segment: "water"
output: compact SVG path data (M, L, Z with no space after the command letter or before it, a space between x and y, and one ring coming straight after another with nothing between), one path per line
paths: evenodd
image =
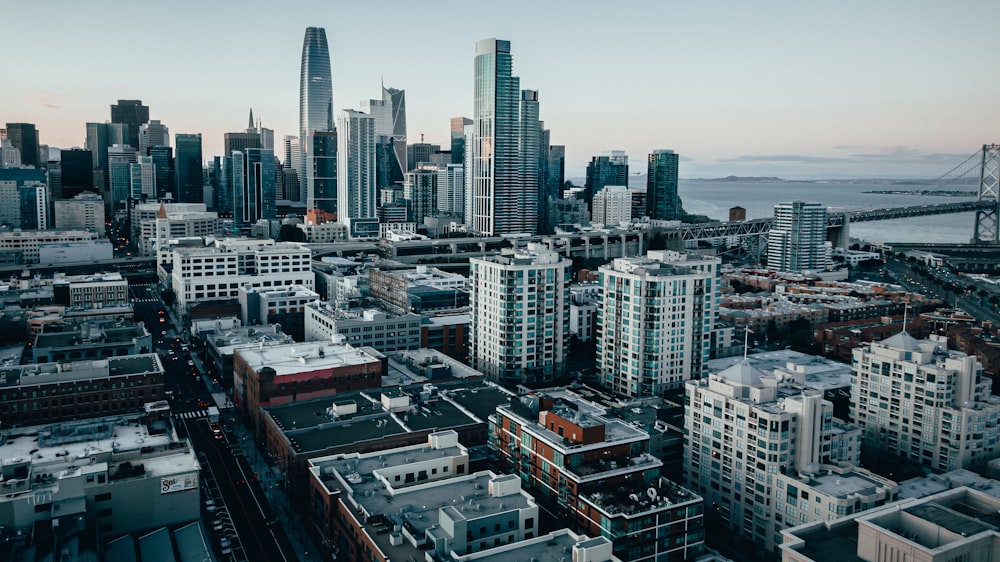
M974 200L976 186L967 184L940 188L918 185L895 185L888 183L826 183L806 182L694 181L681 179L678 188L684 209L689 213L705 215L717 220L728 220L728 208L738 205L747 209L747 219L773 217L773 204L797 200L820 203L826 206L853 210L946 203ZM873 242L921 242L968 243L973 235L975 213L955 213L912 218L850 224L851 237ZM969 196L928 196L864 193L877 190L930 190L969 191Z

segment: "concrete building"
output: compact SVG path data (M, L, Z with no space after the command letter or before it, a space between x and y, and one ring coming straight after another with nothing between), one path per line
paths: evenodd
M12 229L43 230L50 227L48 182L45 172L31 168L0 168L0 223Z
M227 389L233 387L233 361L235 350L247 347L263 347L291 344L295 341L282 331L282 327L277 325L240 326L238 318L210 320L192 323L202 325L197 334L204 342L206 358L204 362L207 375L218 379L220 385ZM225 322L230 320L235 322Z
M195 521L200 517L199 465L190 442L177 436L169 419L169 407L165 401L140 403L139 413L6 430L0 454L4 459L0 492L0 523L5 531L29 536L38 530L36 525L58 526L80 517L95 528L99 536L112 536Z
M224 239L217 241L212 247L200 248L177 247L172 250L172 266L169 283L177 298L177 305L182 309L196 302L231 298L236 299L240 288L249 286L253 288L282 288L298 285L310 290L315 287L315 277L311 268L311 251L299 245L290 243L277 243L271 240Z
M385 368L384 359L371 352L348 345L323 342L312 342L252 348L238 348L234 350L233 366L234 386L233 394L235 405L256 430L260 428L261 408L291 402L331 396L347 391L380 387Z
M320 300L319 294L302 286L291 286L287 288L271 289L240 287L238 295L241 308L241 322L246 326L265 324L277 324L281 326L282 331L297 341L304 341L304 329L305 305L311 302Z
M376 121L373 116L353 110L343 110L337 121L338 146L337 151L337 205L338 221L351 227L352 221L360 219L371 219L376 217L376 137L375 133Z
M118 272L87 275L66 275L62 273L56 273L52 281L54 303L71 308L90 308L119 307L129 304L128 281Z
M43 332L35 335L30 351L32 360L36 364L54 362L59 363L78 360L130 356L153 352L152 337L142 324L133 324L109 320L62 324L49 324Z
M132 239L138 241L140 255L156 255L158 251L168 249L172 240L198 237L208 239L221 236L224 232L223 223L216 212L204 211L205 204L169 204L170 206L201 207L201 210L194 211L172 208L168 208L168 204L161 204L154 218L148 218L148 211L144 210L140 215L133 214L133 225L138 225L138 237Z
M623 562L612 554L612 543L605 536L593 538L583 535L579 535L567 529L561 529L547 534L507 545L469 554L453 557L454 562L506 562L512 560L533 560L537 562L564 562L568 559L580 562Z
M632 221L631 204L631 193L625 185L608 185L594 195L591 221L596 224L612 226L627 225Z
M614 555L624 560L643 562L659 560L694 560L702 554L704 538L702 497L659 476L663 462L648 453L649 434L621 420L608 417L605 410L569 391L554 391L546 394L531 394L512 399L509 405L500 405L490 420L490 453L504 469L520 475L528 488L547 506L579 532L607 537L612 542Z
M776 271L799 273L806 271L822 271L830 265L831 246L826 243L827 211L821 204L795 201L787 203L779 203L774 206L774 222L768 237L768 268Z
M102 197L93 193L85 192L79 194L72 199L66 200L59 200L54 202L54 210L55 226L60 229L73 230L84 230L97 233L105 233L105 205Z
M152 352L147 354L82 361L15 366L0 368L0 420L5 428L15 424L24 425L47 423L140 411L145 403L163 398L164 371L158 356ZM88 356L84 349L80 356Z
M336 308L325 302L315 301L305 305L304 337L306 341L330 341L335 338L341 338L343 342L359 347L369 346L383 353L391 351L419 348L421 317L411 313L398 315L375 309L342 309Z
M404 270L384 270L373 268L368 271L370 295L388 309L400 314L411 311L422 312L431 310L454 309L468 306L468 278L460 274L446 272L442 270L425 266L418 266L414 269Z
M40 263L40 247L45 245L75 243L88 244L87 248L81 247L81 258L73 261L86 261L90 253L89 248L99 251L103 257L105 245L110 255L111 248L110 243L101 240L103 233L74 230L62 231L62 230L20 231L16 230L8 232L0 232L0 251L8 250L19 251L23 253L24 264L28 265ZM57 252L51 249L48 253L48 259L52 259ZM109 254L106 259L112 259Z
M756 549L760 556L771 556L777 552L781 530L809 521L821 521L894 501L898 487L895 483L856 467L860 461L861 429L833 422L833 405L804 378L786 378L777 373L767 375L744 361L721 372L685 383L684 427L685 431L684 468L687 484L704 495L706 503L716 506L717 523L733 533L741 547Z
M992 396L992 380L982 376L982 366L975 356L948 349L947 338L932 334L928 340L917 340L904 331L883 341L864 344L854 350L852 363L855 373L851 389L851 420L866 431L866 436L888 454L896 455L906 462L918 464L931 471L946 471L962 468L981 469L1000 452L1000 397Z
M420 342L420 347L432 349L466 362L468 356L471 316L467 313L444 312L433 315L422 315L421 319Z
M109 240L94 240L91 241L38 243L38 263L43 265L106 262L113 260L113 248Z
M516 475L500 475L490 472L470 473L468 450L460 444L455 430L429 434L426 445L407 446L368 454L341 455L311 460L309 469L314 511L324 515L319 522L324 535L336 543L349 560L401 560L423 556L450 557L454 554L468 554L515 543L537 536L540 522L538 507L530 495L521 490L521 480ZM409 505L400 515L398 505Z
M783 531L784 541L780 547L781 561L786 562L838 562L847 559L863 562L897 562L903 560L915 560L929 562L947 562L957 560L982 561L994 560L1000 543L1000 499L975 489L963 487L938 493L921 499L904 501L844 518L809 523Z
M569 326L568 309L570 261L543 246L531 244L526 248L506 250L500 255L470 258L470 305L472 310L470 359L473 367L482 372L491 380L507 385L551 382L565 372Z
M575 284L570 286L570 303L569 307L570 315L570 335L575 336L578 342L588 342L594 339L598 305L600 303L599 284Z
M668 388L680 386L684 380L703 377L711 349L711 334L718 320L717 307L720 259L665 251L652 251L644 258L619 258L599 269L599 280L602 290L597 321L598 328L597 343L598 375L602 384L616 394L631 397L659 397Z

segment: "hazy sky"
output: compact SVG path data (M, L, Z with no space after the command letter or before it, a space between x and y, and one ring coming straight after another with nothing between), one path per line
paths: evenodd
M626 149L635 171L645 171L645 154L656 148L672 148L682 155L681 176L766 175L801 178L846 177L938 177L986 143L1000 142L1000 66L996 46L1000 1L715 2L510 0L500 3L425 0L421 2L319 0L312 2L199 1L135 2L60 0L12 3L3 8L4 52L0 85L0 122L36 122L43 143L60 147L83 146L86 122L110 120L109 106L120 98L141 98L172 133L203 133L205 157L221 153L223 132L245 129L250 107L279 138L297 131L299 62L305 26L325 26L331 49L335 109L357 108L361 100L378 96L380 83L406 90L409 140L448 144L449 118L472 113L474 41L489 37L509 39L522 88L539 90L541 115L554 143L567 146L567 176L580 177L591 156L610 149Z

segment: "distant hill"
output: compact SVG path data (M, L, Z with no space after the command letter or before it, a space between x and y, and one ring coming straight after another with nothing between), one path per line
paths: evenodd
M700 181L723 182L758 183L779 183L789 181L782 178L776 177L771 177L737 176L731 175L726 177L716 178L700 178L686 179L686 181Z

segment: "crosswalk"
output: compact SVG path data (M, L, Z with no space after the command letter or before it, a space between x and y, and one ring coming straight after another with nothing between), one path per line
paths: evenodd
M149 297L151 298L133 298L133 303L155 303L161 301L159 300L161 299Z
M176 417L180 419L195 419L205 417L208 415L208 411L203 409L203 410L192 411L184 412L177 414Z

